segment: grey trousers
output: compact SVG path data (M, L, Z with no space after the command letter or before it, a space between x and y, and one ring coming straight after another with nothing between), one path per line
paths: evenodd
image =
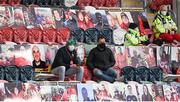
M69 68L66 72L66 67L64 66L60 66L55 68L52 70L53 75L54 74L60 75L59 76L59 81L64 81L65 77L66 76L70 76L76 74L76 80L78 81L82 81L83 76L84 72L84 68L81 66L78 67L80 68Z

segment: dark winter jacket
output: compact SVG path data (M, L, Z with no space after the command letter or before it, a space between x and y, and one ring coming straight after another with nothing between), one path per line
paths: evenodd
M95 68L97 68L101 70L105 71L109 68L114 66L115 62L114 56L112 52L109 48L105 47L105 49L103 50L101 50L97 47L91 50L87 60L87 64L89 68L93 70Z
M55 57L54 61L52 65L52 69L53 69L60 66L65 66L67 71L70 67L70 62L73 61L73 64L78 64L78 61L76 51L70 52L66 46L61 48L60 48L57 53Z

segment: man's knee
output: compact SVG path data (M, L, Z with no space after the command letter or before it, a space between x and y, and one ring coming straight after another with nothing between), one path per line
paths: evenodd
M53 72L51 73L58 74L62 72L65 72L66 68L65 66L60 66L55 68L51 71Z
M117 77L117 73L116 70L112 69L112 74L113 72L114 77Z
M76 70L79 72L84 73L84 68L85 67L81 66Z
M79 69L81 72L84 72L84 67L82 66L80 66Z
M58 68L60 72L65 72L66 68L65 66L59 66Z
M102 71L98 70L99 69L95 69L94 68L93 73L95 76L99 76L103 75Z
M55 68L52 70L52 73L58 75L62 73L65 73L66 67L64 66L60 66Z

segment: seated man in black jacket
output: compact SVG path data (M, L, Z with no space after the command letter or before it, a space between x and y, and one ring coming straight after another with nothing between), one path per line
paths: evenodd
M59 49L55 57L54 61L52 65L52 73L58 75L59 75L59 79L60 81L64 81L65 74L67 76L72 76L70 75L76 74L76 80L78 81L82 81L84 71L83 67L78 64L79 63L78 60L77 55L75 49L75 41L73 40L69 40L66 45L66 46L63 47Z
M91 50L87 60L87 64L90 69L91 71L92 69L93 75L94 75L98 78L102 80L108 81L113 83L115 80L117 76L117 73L113 69L112 67L114 66L115 62L114 56L112 52L109 48L106 47L105 42L105 38L102 36L101 35L98 39L98 43L97 47Z

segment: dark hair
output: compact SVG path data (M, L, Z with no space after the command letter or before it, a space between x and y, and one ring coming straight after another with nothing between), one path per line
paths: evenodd
M166 51L161 52L164 53L166 54Z
M95 15L97 17L102 16L102 14L98 12L96 12Z
M147 90L147 94L149 95L150 93L148 88L147 85L143 85L143 93L144 91L144 86Z
M101 36L98 37L98 41L101 39L105 39L105 37L101 35Z
M139 26L135 23L130 23L129 26L129 28L134 29L138 27Z
M59 15L64 17L64 13L63 9L61 10L57 9L53 9L52 11L53 15L55 10L56 11L60 14Z
M164 95L163 92L163 87L161 85L157 85L155 88L157 89L155 89L156 93L155 91L156 95L157 96L163 96ZM160 92L161 90L161 94ZM160 91L159 92L159 90L160 90Z
M82 91L86 91L84 90L88 91L87 90L84 86L81 90Z
M86 88L84 86L81 90L81 93L85 95L85 94L88 95L88 92ZM85 93L84 94L84 92L85 92Z
M123 12L121 14L121 19L123 16L129 19L127 15Z

